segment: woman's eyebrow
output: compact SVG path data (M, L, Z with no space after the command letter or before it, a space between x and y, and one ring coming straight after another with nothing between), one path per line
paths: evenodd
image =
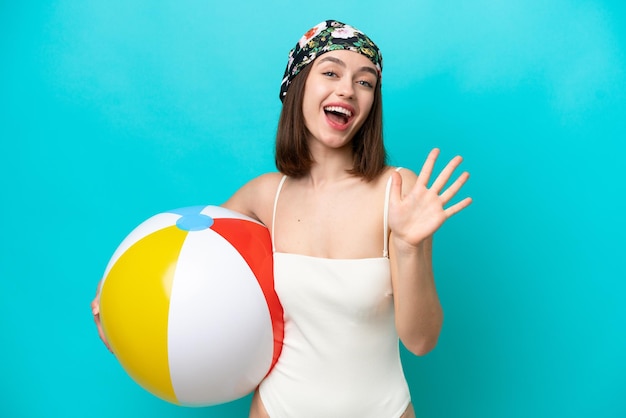
M345 68L346 66L345 62L340 59L330 56L326 56L328 57L323 57L318 60L320 60L320 64L323 62L327 61L335 63L340 66ZM368 66L364 66L359 69L359 71L363 72L367 72L372 74L377 77L378 75L378 71L372 67Z

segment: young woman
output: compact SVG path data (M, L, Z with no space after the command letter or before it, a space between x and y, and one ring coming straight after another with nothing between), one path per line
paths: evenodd
M429 185L438 150L430 152L418 176L409 170L387 167L382 135L381 56L379 49L365 34L341 22L327 20L306 33L291 52L279 95L283 103L276 140L276 162L279 173L269 173L254 179L237 191L223 206L259 220L270 229L274 253L274 280L285 314L285 332L282 352L277 364L255 392L250 413L250 418L354 417L397 418L414 416L409 392L400 361L398 339L415 355L424 355L436 345L443 317L435 286L431 259L433 234L450 217L471 204L470 197L448 205L469 177L464 172L446 187L462 158L454 157ZM97 297L93 304L97 324Z

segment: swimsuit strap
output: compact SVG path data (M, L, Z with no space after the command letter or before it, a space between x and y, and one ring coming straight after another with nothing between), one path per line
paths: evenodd
M386 186L385 198L384 207L384 240L383 257L388 258L389 254L388 249L388 241L389 237L388 222L388 216L390 195L392 180L391 175ZM398 166L394 171L398 172L403 168Z
M278 186L275 197L273 210L272 223L271 239L272 245L272 252L275 252L274 237L274 229L276 213L276 210L278 199L284 183L288 176L284 175L281 180Z

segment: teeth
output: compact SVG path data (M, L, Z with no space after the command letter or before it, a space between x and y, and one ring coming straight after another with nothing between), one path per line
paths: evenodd
M324 108L325 111L339 113L343 114L348 117L350 117L352 116L352 112L349 110L342 107L336 106L329 106Z

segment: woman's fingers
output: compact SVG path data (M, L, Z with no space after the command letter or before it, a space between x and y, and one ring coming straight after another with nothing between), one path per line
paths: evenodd
M445 213L447 218L449 218L467 207L472 203L472 198L468 197L451 206L444 210Z
M461 156L457 156L450 160L434 181L430 188L430 190L438 194L443 207L447 204L460 190L469 178L469 172L463 172L449 187L444 188L451 178L454 172L462 162L463 160ZM449 217L457 213L471 204L472 199L468 197L444 210L447 217Z
M444 205L450 201L467 181L469 177L469 172L463 172L449 187L440 194L440 199Z
M99 300L101 284L103 282L100 282L97 287L96 295L94 299L92 300L91 305L92 313L94 321L96 325L99 336L102 341L110 352L113 352L107 340L101 323L100 316L100 311Z
M440 150L436 148L431 151L427 157L426 161L424 163L418 176L417 183L427 187L431 175L437 158L440 152Z
M98 297L96 297L91 303L92 314L95 316L99 314L99 304Z
M456 156L448 162L448 163L437 177L433 183L431 187L432 190L439 194L443 189L452 176L452 175L456 168L460 165L463 160L461 156Z
M442 207L449 203L452 199L459 191L467 181L469 177L469 172L463 172L451 185L446 188L446 184L450 181L454 172L463 161L461 156L453 157L435 179L430 187L430 191L436 193L439 197ZM472 199L468 197L443 210L447 219L464 209L472 203ZM428 174L428 176L432 175L433 166L437 156L438 150L437 153L431 152L422 170L424 172Z
M392 175L392 180L390 198L394 201L399 202L402 198L402 191L403 179L401 175L398 171L393 171L391 177Z

